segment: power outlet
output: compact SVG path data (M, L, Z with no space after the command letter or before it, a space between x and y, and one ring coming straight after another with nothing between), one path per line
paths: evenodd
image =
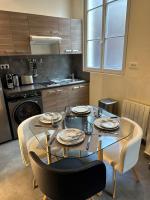
M130 62L129 65L129 69L136 70L138 69L138 63L136 62Z
M0 69L3 70L8 70L10 66L8 65L10 64L0 64Z

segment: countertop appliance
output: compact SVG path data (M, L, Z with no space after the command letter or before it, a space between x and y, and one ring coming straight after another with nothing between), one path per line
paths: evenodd
M14 88L14 85L13 74L8 74L4 75L6 76L6 84L8 89L10 89Z
M47 36L43 36L31 35L30 37L30 41L31 53L36 55L47 54L60 54L60 43L62 39L61 37Z
M19 87L19 77L16 73L15 75L14 73L13 78L14 87Z
M17 139L18 138L17 133L17 128L20 123L26 119L30 117L35 115L40 114L43 112L42 100L40 91L25 91L27 92L17 93L16 94L7 96L8 107L9 109L9 114L11 121L11 125L13 133L13 139Z
M6 108L4 98L2 86L1 82L1 78L0 80L0 143L2 143L8 141L12 139L11 133L9 125L9 121L8 120Z
M21 83L22 85L26 85L33 84L33 76L31 75L21 75Z
M43 36L31 35L30 38L30 42L31 52L33 55L50 54L59 54L60 52L60 43L62 39L61 37L47 36Z

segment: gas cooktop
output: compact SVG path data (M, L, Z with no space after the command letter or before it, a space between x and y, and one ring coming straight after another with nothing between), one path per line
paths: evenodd
M45 87L55 86L59 85L58 86L60 85L52 81L47 81L49 82L45 82L39 83L39 84Z

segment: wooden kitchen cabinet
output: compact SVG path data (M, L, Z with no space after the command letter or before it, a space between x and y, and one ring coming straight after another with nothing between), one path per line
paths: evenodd
M53 112L56 111L61 112L59 111L64 111L66 106L68 105L68 88L64 87L60 87L60 88L44 90L42 92L43 109L44 112L49 112L49 111Z
M13 43L12 35L11 30L9 18L9 12L4 11L0 11L0 55L8 55L13 53L14 52Z
M57 36L62 37L62 41L60 43L60 54L78 54L82 53L82 27L81 20L79 19L60 18L47 16L38 15L21 13L4 11L0 11L0 55L13 55L22 54L27 55L31 54L30 43L30 35L45 36Z
M68 98L69 88L67 87L60 87L62 88L57 88L56 92L57 90L57 96L56 100L57 106L57 110L58 112L63 111L64 111L66 106L68 106L69 103Z
M63 54L71 53L71 40L70 33L71 35L70 19L64 18L60 18L59 21L59 35L62 39L60 45L60 53Z
M71 86L70 90L69 99L69 104L70 106L83 105L88 105L89 103L89 85L87 84L82 84L78 85L75 85Z
M57 36L59 35L58 28L58 18L54 17L47 16L37 15L30 14L29 16L28 14L29 26L30 35L49 36Z
M45 112L52 112L56 111L61 112L59 111L64 111L66 106L86 105L90 104L89 103L89 85L86 83L83 84L76 85L70 86L66 86L58 88L52 89L43 90L42 92L43 110Z
M30 42L29 38L30 34L29 31L28 16L27 14L19 13L15 13L11 12L9 13L10 23L11 31L12 35L13 45L13 50L14 54L29 54L30 52Z
M77 19L71 19L71 36L72 52L74 54L78 54L82 53L82 24L81 20Z
M53 112L57 110L57 106L56 99L57 95L56 94L56 90L54 89L46 89L48 90L43 90L42 93L43 111L44 112L49 112L49 111Z
M82 24L80 19L59 19L59 33L61 38L62 36L62 40L60 44L60 53L63 54L81 54L82 52Z

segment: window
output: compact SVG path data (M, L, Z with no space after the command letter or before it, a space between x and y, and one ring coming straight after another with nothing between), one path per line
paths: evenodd
M125 53L126 36L126 32L128 0L85 0L85 30L84 37L84 62L85 70L89 70L110 71L115 71L117 72L123 69Z

